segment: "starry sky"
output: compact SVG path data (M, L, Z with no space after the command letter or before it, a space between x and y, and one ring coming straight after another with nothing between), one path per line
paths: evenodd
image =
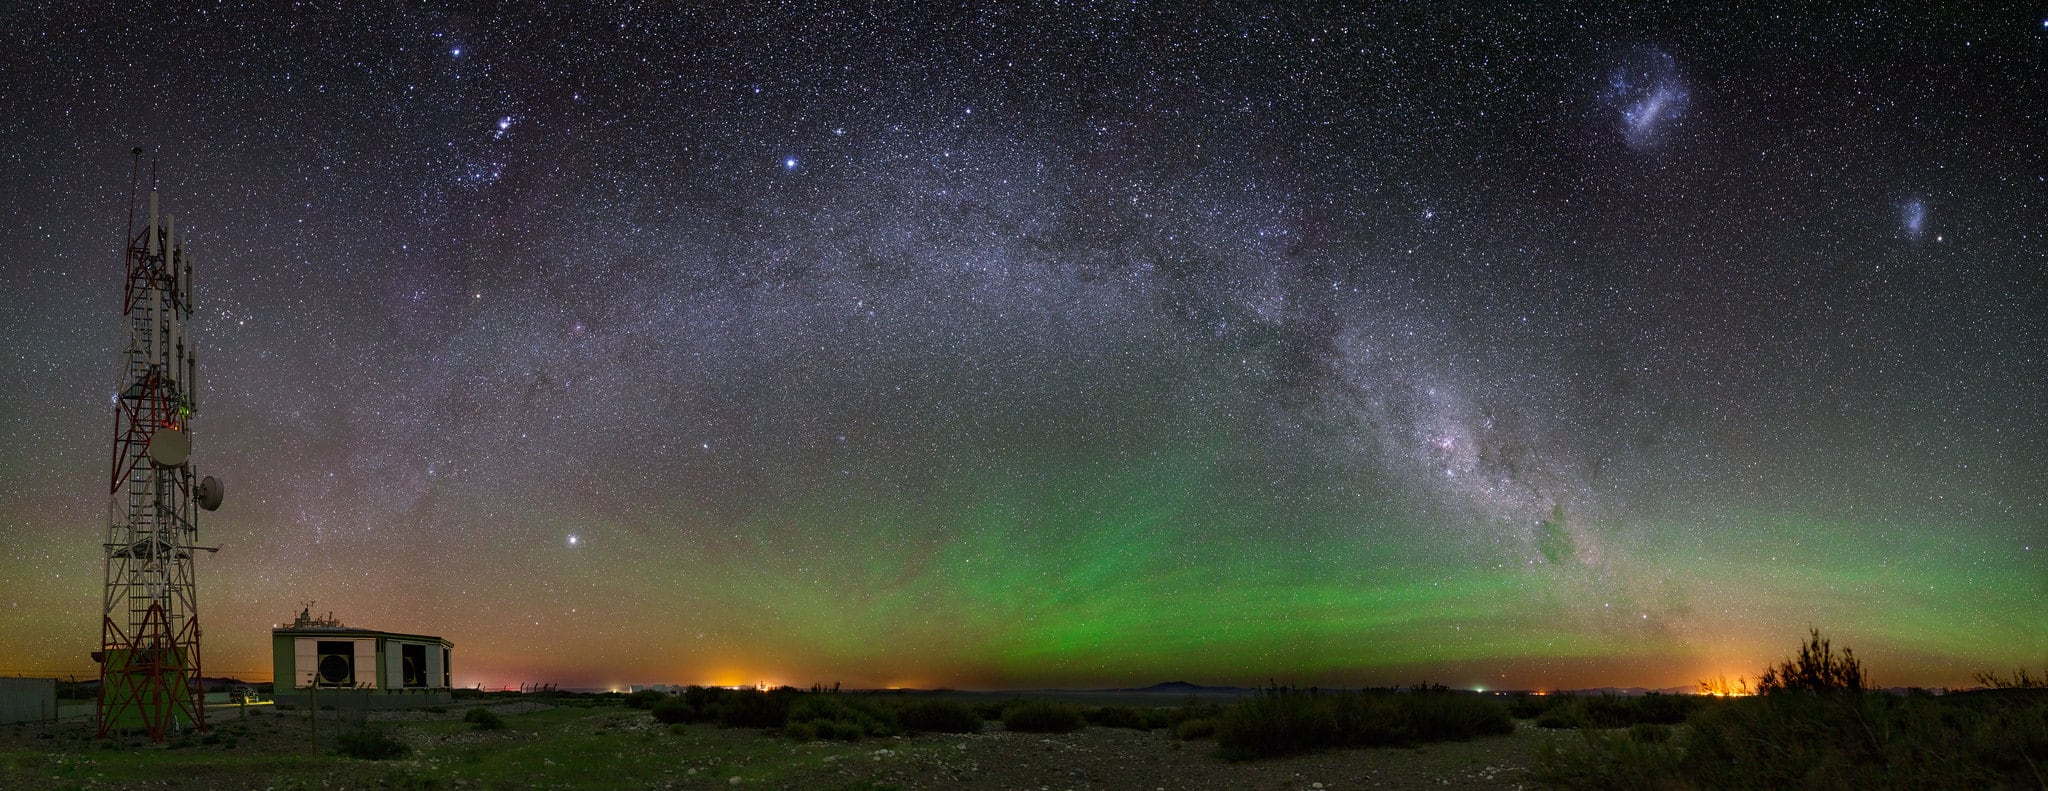
M1760 670L1817 627L1858 650L1878 684L1963 684L1971 673L2048 661L2048 15L2021 10L1627 11L1549 3L1393 4L1346 14L1253 4L634 4L514 11L407 4L102 8L27 1L0 13L0 443L0 674L94 674L120 272L134 146L198 255L196 468L227 482L227 503L201 523L206 672L268 678L268 629L310 601L352 625L449 637L457 684L768 683L977 688L1264 682L1525 687L1680 684Z

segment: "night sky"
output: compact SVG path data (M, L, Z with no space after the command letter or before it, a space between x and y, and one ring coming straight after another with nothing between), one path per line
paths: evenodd
M1549 3L1412 4L1344 15L1241 4L1057 3L1002 9L613 3L585 12L467 12L392 5L181 9L10 3L0 21L0 571L0 673L94 675L123 228L135 145L197 254L200 391L193 463L227 482L227 503L201 523L206 673L269 677L269 628L312 600L352 625L449 637L457 684L794 683L974 688L1264 682L1520 687L1678 684L1760 670L1818 627L1865 659L1877 684L1965 684L1971 672L2048 663L2048 11L1568 11Z

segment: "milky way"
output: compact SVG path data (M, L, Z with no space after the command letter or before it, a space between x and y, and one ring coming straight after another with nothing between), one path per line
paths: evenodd
M242 7L84 19L34 6L4 11L0 159L0 333L6 336L0 439L0 672L91 673L120 236L135 145L200 254L196 462L234 494L201 528L223 550L201 562L208 671L268 677L267 628L311 599L350 623L453 639L457 683L820 682L964 687L1218 682L1679 685L1760 668L1818 625L1868 659L1880 683L1943 684L2048 656L2039 617L2048 594L2048 342L2039 21L1955 12L1937 25L1872 13L1852 32L1830 14L1632 16L1492 7L1399 18L1222 5L1203 13L1088 4L1023 11L735 9L484 15L404 8L365 15Z

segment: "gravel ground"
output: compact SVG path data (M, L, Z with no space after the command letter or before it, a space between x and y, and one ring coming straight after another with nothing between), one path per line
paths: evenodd
M1539 745L1576 735L1519 724L1513 735L1416 747L1335 750L1264 761L1233 763L1216 757L1214 740L1178 741L1166 733L1094 727L1067 734L1012 733L991 722L986 733L869 740L855 743L796 743L758 731L695 724L676 734L640 711L609 709L574 727L624 734L656 764L652 773L614 785L589 776L573 786L704 789L743 786L833 791L866 781L917 791L934 789L1179 791L1201 789L1517 789L1535 787L1529 771ZM305 755L310 751L304 713L251 708L246 712L209 712L217 734L235 742L229 754ZM0 727L0 749L32 750L55 762L96 760L88 723ZM540 733L459 730L431 733L400 727L395 732L421 750L536 742ZM351 762L321 770L311 779L324 789L375 788L390 785L380 762ZM210 764L200 764L188 775L143 783L149 787L177 789L266 788L276 779L217 775ZM371 719L396 723L459 719L471 706L458 704L443 712L372 712ZM731 774L761 775L732 757L776 755L775 765L799 767L769 783ZM544 703L512 702L487 706L505 716L548 708ZM563 787L531 777L516 787ZM476 787L463 779L442 784L454 790ZM195 749L189 756L224 750L216 745Z
M1338 750L1265 761L1234 763L1215 757L1213 741L1180 742L1163 733L1093 727L1070 734L1032 734L997 731L965 736L928 736L904 741L913 746L934 743L951 746L935 750L877 747L863 758L834 762L835 770L791 783L790 788L831 788L864 778L912 789L1022 789L1026 791L1058 791L1062 789L1332 789L1406 788L1421 789L1499 789L1532 788L1529 771L1537 745L1570 735L1522 725L1514 735L1418 747Z

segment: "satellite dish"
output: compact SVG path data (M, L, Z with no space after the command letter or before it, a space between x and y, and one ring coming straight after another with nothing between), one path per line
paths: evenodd
M191 450L191 441L188 434L174 427L166 426L154 432L151 436L146 449L147 454L157 467L172 468L185 466Z
M200 482L194 494L199 506L206 511L216 511L224 499L224 485L218 479L211 476L206 476Z

